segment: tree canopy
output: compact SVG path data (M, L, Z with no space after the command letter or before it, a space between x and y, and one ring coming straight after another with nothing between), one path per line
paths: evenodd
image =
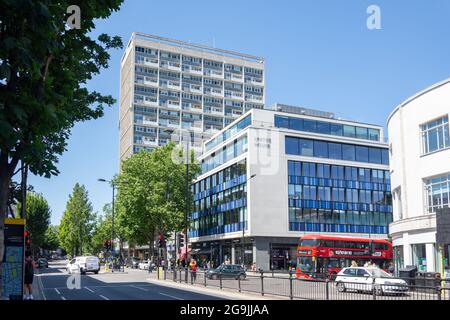
M49 177L58 173L57 164L58 158L66 149L66 142L74 125L78 122L97 118L103 115L103 106L115 104L113 97L89 90L85 84L103 68L107 68L110 56L108 50L114 48L122 48L121 38L101 33L95 40L92 36L96 19L107 19L114 11L118 11L123 0L42 0L38 1L20 0L0 0L0 258L4 254L4 217L7 210L9 186L19 161L23 161L33 174ZM65 21L73 14L66 9L73 5L78 6L81 14L79 28L69 28ZM2 289L0 280L0 297ZM0 259L0 275L2 265Z
M29 192L27 195L26 210L26 228L30 233L32 241L32 250L35 252L44 245L46 239L45 235L50 224L51 212L50 208L47 201L42 194ZM20 212L20 203L18 209Z
M127 235L127 239L137 244L151 244L159 232L166 234L170 232L181 230L184 226L184 215L186 208L186 166L173 160L174 153L182 157L183 151L172 142L163 147L157 148L151 152L141 151L122 162L122 172L116 180L119 187L117 201L124 208L119 215ZM200 166L194 162L195 154L191 153L188 179L189 185L194 177L200 172ZM192 200L192 194L189 187L188 198L189 204Z
M75 256L80 255L89 250L92 233L96 216L93 212L92 205L88 197L88 193L84 186L77 183L74 187L73 191L68 200L65 211L61 220L59 231L59 237L62 247L69 253Z

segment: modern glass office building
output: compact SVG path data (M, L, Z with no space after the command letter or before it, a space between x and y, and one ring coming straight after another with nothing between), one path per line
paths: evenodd
M207 139L247 111L253 108L263 108L265 101L264 83L264 60L258 57L160 37L138 33L133 33L121 61L120 116L120 161L143 149L151 151L155 147L164 145L170 141L179 142L182 131L189 132L192 148L198 152L202 151L202 142Z
M388 145L384 142L383 129L378 126L335 119L333 114L293 106L277 105L270 110L251 110L205 142L205 152L200 158L202 165L202 173L192 186L195 197L189 233L194 255L201 259L213 259L218 264L228 259L232 262L250 264L255 261L259 269L286 269L291 260L295 260L296 247L300 236L307 233L328 234L361 237L387 238L389 224L392 220Z

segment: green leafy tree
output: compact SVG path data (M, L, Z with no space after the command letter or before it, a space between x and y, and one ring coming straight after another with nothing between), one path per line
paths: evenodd
M166 234L177 230L181 230L184 226L184 215L186 207L186 164L176 161L183 158L183 149L178 147L172 142L162 147L158 148L151 152L143 151L133 155L122 163L122 172L116 180L120 186L117 198L119 205L123 207L118 216L128 240L140 245L149 244L149 255L153 257L153 242L159 233ZM200 171L200 167L195 161L195 155L191 152L188 178L189 184ZM192 203L192 194L189 187L188 196L188 203Z
M104 244L106 240L110 240L112 236L112 204L105 204L103 208L103 215L98 217L95 226L92 238L92 252L96 254L104 250ZM114 226L115 245L117 245L117 240L119 245L121 253L123 249L123 245L126 240L126 236L125 229L122 222L121 215L118 213L121 212L121 206L117 204L115 205Z
M108 68L109 54L107 49L123 47L121 39L102 34L96 39L91 38L96 19L105 19L119 9L123 0L63 0L59 1L47 0L34 1L24 0L0 0L0 258L4 254L4 217L8 203L10 182L20 160L25 163L33 174L49 177L58 173L57 165L58 157L66 150L66 142L75 123L97 118L103 115L103 106L115 104L114 98L87 89L86 83L103 68ZM67 12L69 5L77 5L80 9L80 28L70 29L65 23L72 14ZM2 289L0 280L0 297Z
M26 228L30 233L32 240L31 249L35 254L44 245L45 241L45 235L48 228L50 224L51 212L50 208L47 201L42 194L34 193L27 193L26 210ZM20 204L19 202L18 210L20 211Z
M62 246L66 251L74 256L81 255L89 249L93 229L96 216L93 212L92 205L89 200L87 191L84 186L77 183L74 187L73 192L69 197L59 228L59 238Z
M45 238L44 242L42 246L43 249L52 251L56 250L60 247L59 236L59 226L50 225L47 229L47 230L45 234Z

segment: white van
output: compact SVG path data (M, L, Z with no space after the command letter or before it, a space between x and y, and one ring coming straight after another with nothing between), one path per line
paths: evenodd
M93 272L97 275L100 269L99 259L97 257L93 256L81 256L75 258L70 261L66 267L67 272L70 274L76 272L78 272L82 274L86 274L86 272Z

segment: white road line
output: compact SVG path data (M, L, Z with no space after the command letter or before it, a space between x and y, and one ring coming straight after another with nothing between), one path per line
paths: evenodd
M102 295L98 295L105 300L110 300L108 298Z
M42 295L43 295L45 301L46 299L47 301L44 291L44 289L41 278L39 276L38 281L38 282L40 286Z
M94 293L94 291L87 287L84 288L92 293Z
M56 288L53 289L57 292L58 295L61 295L60 291Z
M67 299L63 296L61 296L62 300L66 300Z
M133 285L131 285L129 286L143 291L149 292L148 291L150 290L143 288Z
M170 295L162 293L158 293L161 295L169 297L175 299L180 300L184 300L184 299Z

